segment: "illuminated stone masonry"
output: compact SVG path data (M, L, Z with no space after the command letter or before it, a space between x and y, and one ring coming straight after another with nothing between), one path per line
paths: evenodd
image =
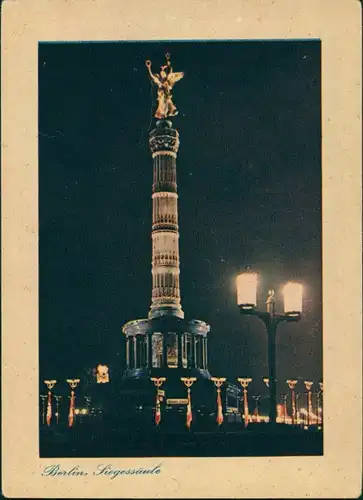
M207 335L210 329L209 325L199 320L185 320L181 304L180 283L178 207L176 165L177 154L179 147L179 132L173 128L170 120L163 119L156 122L156 128L149 133L149 144L153 161L152 205L152 288L151 305L148 319L130 321L124 325L123 332L126 336L126 368L123 379L148 377L162 373L169 378L174 369L184 370L186 377L191 370L204 378L209 378L207 352Z
M149 142L153 160L153 176L152 199L153 214L152 219L152 302L149 317L154 318L166 314L170 314L180 318L184 317L180 301L179 268L179 242L176 167L176 157L179 146L179 133L173 129L170 120L159 120L156 124L156 128L150 133Z

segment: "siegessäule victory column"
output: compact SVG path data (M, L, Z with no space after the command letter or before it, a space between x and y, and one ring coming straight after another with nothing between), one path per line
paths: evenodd
M155 422L162 414L169 415L169 421L176 421L172 416L178 414L185 420L184 410L190 413L190 391L184 379L196 378L192 389L194 409L198 404L205 407L209 406L206 399L210 400L211 409L215 407L215 400L207 364L207 335L210 329L209 324L199 320L186 320L181 306L180 285L178 204L176 169L176 162L179 145L179 133L172 125L170 118L179 114L171 96L174 85L184 77L184 72L174 72L170 62L170 54L166 54L166 65L161 66L159 73L152 73L150 60L145 62L151 81L157 88L156 127L149 133L149 145L153 161L152 210L152 298L148 319L130 321L123 326L123 331L126 337L126 369L123 376L124 394L128 394L128 407L143 408L143 412L152 415L151 407L155 407ZM161 395L157 399L155 405L155 394Z

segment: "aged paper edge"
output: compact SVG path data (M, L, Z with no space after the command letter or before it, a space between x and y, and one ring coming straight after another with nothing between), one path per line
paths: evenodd
M356 497L360 493L361 463L361 198L361 88L360 3L352 0L306 0L300 3L283 0L252 2L239 0L171 3L164 0L144 2L72 0L14 0L3 3L2 22L2 242L2 391L3 397L2 410L2 491L5 496L47 498L100 496L105 498L222 497L241 498ZM38 218L37 195L38 186L37 133L37 47L39 41L198 39L246 39L317 38L322 40L323 212L323 295L325 411L324 457L237 458L217 459L161 458L162 475L137 479L131 476L115 480L89 476L85 479L40 476L42 469L50 461L38 457ZM107 459L115 467L149 466L156 464L156 459ZM89 469L106 459L60 459L56 461L65 467L79 464ZM344 394L345 409L339 403L340 394Z

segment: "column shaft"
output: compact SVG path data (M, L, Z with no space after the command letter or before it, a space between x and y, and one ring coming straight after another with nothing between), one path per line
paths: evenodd
M141 368L146 368L147 364L147 352L148 342L147 335L144 335L142 338L142 344L141 363Z
M195 368L196 366L196 351L195 340L195 336L193 333L191 336L191 368Z
M151 369L152 367L152 334L149 333L147 337L148 339L148 348L147 353L148 359L148 368Z
M134 352L133 351L134 359L134 368L136 368L138 367L137 360L138 356L137 355L137 339L136 334L133 338L133 342Z
M202 359L201 364L201 368L204 369L205 369L205 348L204 337L202 337L200 338L201 346L201 357Z
M176 171L176 158L179 145L179 134L172 126L171 122L167 120L158 120L155 129L150 132L149 143L153 158L152 215L152 274L153 278L152 295L152 302L149 317L153 318L166 314L170 314L181 318L185 317L180 302L179 273L179 243Z
M126 337L126 368L129 369L130 367L130 355L129 350L130 348L129 337Z
M178 367L181 368L183 367L182 358L183 360L182 353L183 335L183 333L179 333L181 332L177 333L177 337L178 353Z
M208 341L207 337L204 338L205 348L205 368L207 371L208 367Z

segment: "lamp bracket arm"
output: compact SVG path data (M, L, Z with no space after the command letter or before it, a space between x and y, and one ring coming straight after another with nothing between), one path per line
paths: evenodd
M277 323L284 322L282 321L291 322L298 322L301 320L301 316L300 314L294 315L293 316L286 314L282 314L284 315L275 315L275 319Z
M256 310L255 313L256 316L262 321L263 321L267 329L268 329L273 322L274 321L274 317L271 317L270 313Z

